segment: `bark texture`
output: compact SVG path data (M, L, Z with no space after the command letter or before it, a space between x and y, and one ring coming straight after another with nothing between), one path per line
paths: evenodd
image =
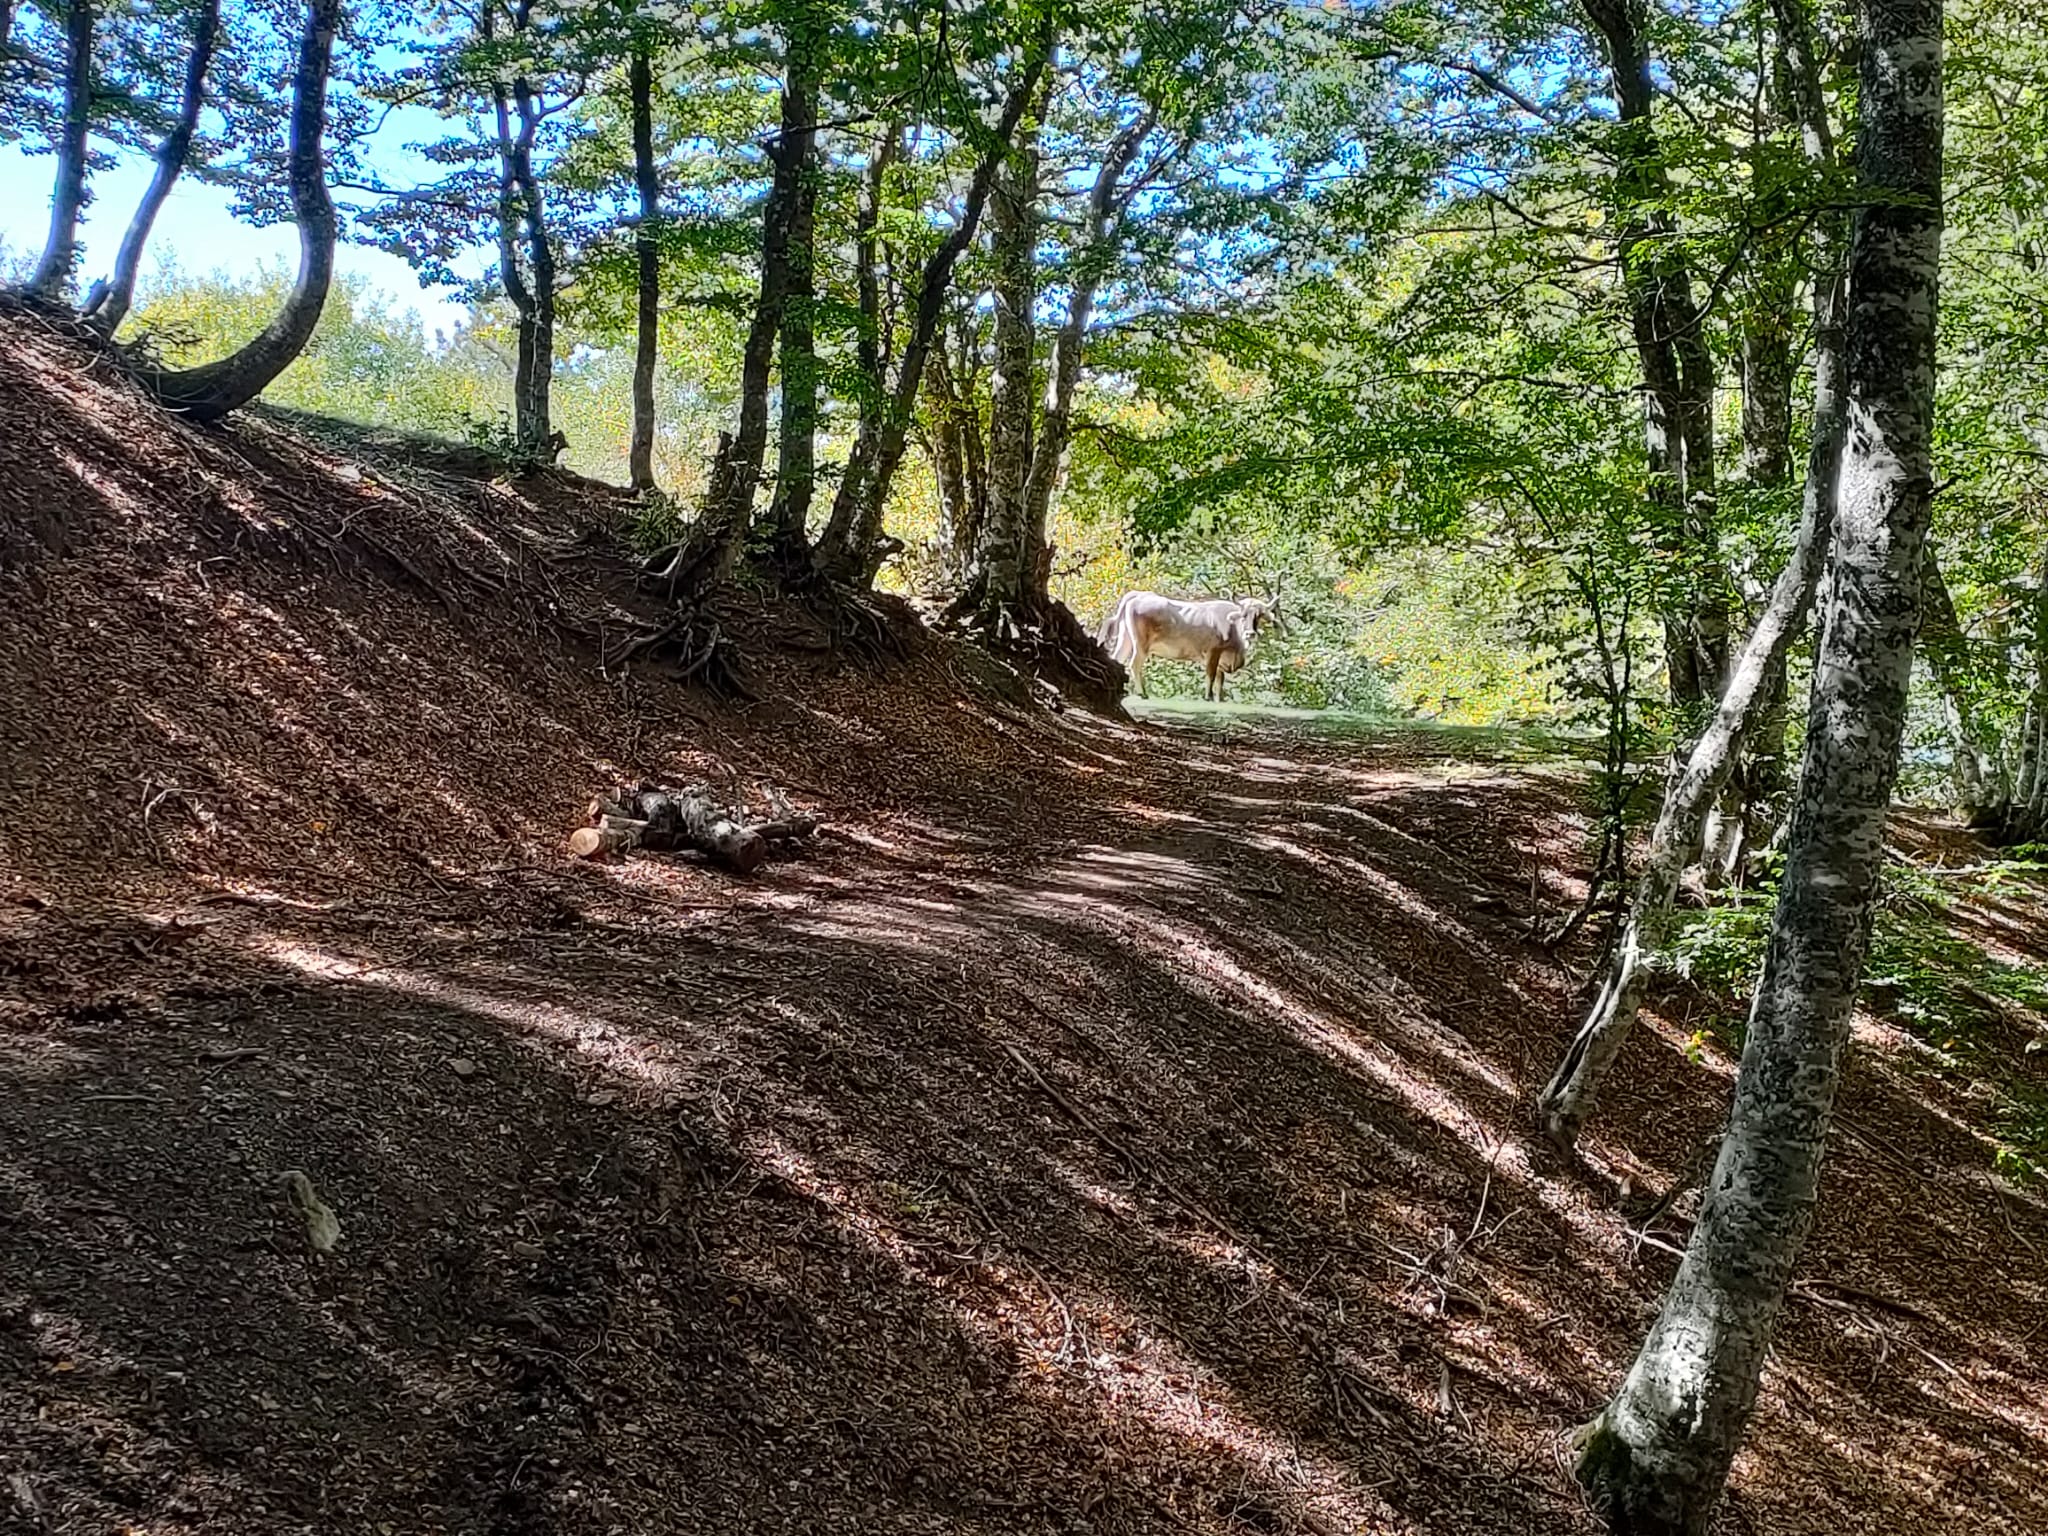
M317 324L331 284L337 238L336 219L326 185L324 142L328 70L343 8L342 0L310 0L299 44L295 69L287 180L300 240L299 270L293 288L279 312L259 335L230 356L189 370L148 374L143 381L169 406L201 421L215 420L253 399L303 351Z
M656 433L655 382L659 325L660 269L660 189L653 144L652 117L652 64L649 47L644 42L635 47L629 65L629 87L635 182L639 205L639 222L635 232L636 278L636 342L631 391L632 421L629 447L629 480L634 489L652 489L656 483L652 458Z
M787 236L787 289L780 322L781 415L775 491L767 516L769 542L787 571L803 568L809 557L808 522L816 480L815 447L819 401L819 372L815 349L815 209L817 193L815 73L806 57L792 59L801 114L795 122L786 121L784 151L794 166Z
M1903 735L1929 509L1942 127L1941 0L1863 0L1858 20L1862 46L1858 169L1862 187L1850 261L1847 434L1805 755L1786 845L1786 870L1749 1024L1733 1106L1700 1216L1663 1309L1617 1396L1583 1436L1579 1477L1618 1532L1695 1534L1705 1530L1754 1402L1765 1353L1816 1205L1821 1164L1883 861L1883 833Z
M88 140L92 99L92 57L95 14L90 0L70 0L64 14L66 40L64 113L57 145L50 220L45 246L26 286L28 293L54 302L63 298L78 258L77 226L86 195Z
M1826 216L1815 224L1815 395L1809 459L1795 548L1744 646L1715 711L1665 795L1622 932L1599 993L1538 1101L1546 1132L1562 1147L1572 1147L1640 1011L1657 954L1667 941L1680 881L1702 844L1706 823L1736 767L1744 740L1782 694L1785 657L1804 625L1831 540L1847 417L1845 304L1840 225ZM1781 46L1799 80L1804 151L1817 167L1832 164L1834 151L1801 0L1778 0Z
M874 401L862 414L874 413L872 423L864 419L835 496L830 519L816 551L816 568L835 580L863 586L872 581L887 496L907 443L910 422L942 316L955 265L975 236L994 182L1046 69L1054 41L1049 29L1040 36L1028 63L1006 98L1004 109L970 181L959 222L923 266L909 335L891 382L877 376Z

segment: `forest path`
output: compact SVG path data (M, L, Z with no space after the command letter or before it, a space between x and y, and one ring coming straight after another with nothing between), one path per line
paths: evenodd
M741 885L672 860L498 866L329 905L247 891L106 930L115 940L204 946L206 980L153 1000L20 1015L0 1129L0 1460L54 1528L169 1531L1214 1532L1581 1532L1592 1528L1559 1464L1562 1433L1599 1404L1667 1283L1680 1224L1634 1236L1623 1218L1687 1170L1721 1115L1730 1064L1686 1059L1684 1020L1643 1030L1591 1141L1591 1176L1560 1169L1529 1136L1523 1105L1570 1021L1579 977L1519 937L1531 897L1567 902L1583 839L1572 778L1454 733L1330 734L1239 716L1067 728L1059 762L1025 783L963 761L944 799L842 820L820 846ZM1791 1312L1722 1529L1773 1532L2048 1530L2048 1372L2037 1322L2048 1215L1990 1183L1974 1135L1872 1054L1854 1071L1809 1290ZM342 1223L337 1253L312 1259L274 1180L302 1168Z

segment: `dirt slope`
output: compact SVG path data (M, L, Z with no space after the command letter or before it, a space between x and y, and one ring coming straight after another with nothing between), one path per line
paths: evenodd
M567 479L500 484L388 444L314 441L259 420L210 436L169 424L55 338L0 328L0 1529L163 1532L1582 1532L1592 1528L1559 1467L1561 1437L1612 1385L1670 1276L1671 1220L1639 1242L1624 1219L1686 1171L1720 1115L1730 1063L1687 1061L1678 1017L1635 1042L1583 1178L1545 1161L1522 1108L1571 1016L1578 977L1515 937L1532 890L1568 898L1580 839L1568 780L1422 735L1353 741L1258 725L1226 733L1044 714L935 640L883 671L842 664L800 614L738 602L760 702L729 706L597 664L636 615L613 545L618 498ZM1937 1092L1874 1030L1856 1059L1808 1285L1790 1312L1722 1528L1775 1533L2048 1531L2042 1203L1993 1182L1971 1100ZM826 840L745 883L672 859L573 867L555 849L594 786L637 772L778 792L832 821ZM277 1182L299 1168L341 1221L339 1249L316 1259Z

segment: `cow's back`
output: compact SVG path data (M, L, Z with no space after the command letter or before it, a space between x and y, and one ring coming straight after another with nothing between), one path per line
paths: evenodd
M1168 659L1203 662L1220 649L1233 652L1241 663L1243 649L1239 608L1234 602L1218 600L1188 602L1140 591L1129 596L1128 618L1145 653Z

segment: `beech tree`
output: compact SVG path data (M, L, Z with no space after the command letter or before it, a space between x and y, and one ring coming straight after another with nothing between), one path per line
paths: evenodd
M1856 13L1860 68L1856 155L1858 198L1848 262L1848 315L1844 381L1846 430L1805 750L1786 848L1786 865L1744 1045L1734 1103L1697 1222L1662 1312L1616 1397L1584 1434L1578 1472L1597 1505L1621 1532L1704 1532L1753 1405L1768 1343L1817 1205L1819 1175L1883 862L1884 830L1902 745L1931 506L1936 300L1940 269L1943 109L1941 0L1863 0Z
M1744 744L1770 710L1783 679L1787 653L1803 627L1831 537L1843 432L1844 252L1837 217L1824 207L1813 220L1814 393L1810 451L1795 548L1740 653L1713 714L1664 797L1625 920L1595 1002L1541 1096L1539 1108L1550 1137L1566 1149L1574 1145L1598 1086L1618 1054L1640 1010L1657 955L1666 942L1682 877L1700 852L1710 814L1734 771ZM1802 153L1814 176L1808 193L1821 199L1833 195L1834 140L1804 0L1772 0L1779 68L1796 115Z
M908 443L915 406L946 307L954 269L974 239L997 178L1050 63L1055 41L1050 17L1019 40L1002 90L1000 114L992 126L970 117L961 124L962 148L971 158L971 172L951 227L924 261L905 299L905 333L895 349L892 373L870 377L863 393L862 418L814 558L821 573L842 583L863 586L870 582L883 554L883 518L889 492ZM872 355L878 368L886 361L879 347Z
M342 0L309 0L292 75L292 106L286 169L287 188L299 235L300 252L297 278L283 307L260 334L228 356L192 369L145 372L145 382L168 405L199 421L213 420L251 401L301 353L318 323L333 277L338 234L335 210L327 188L326 134L329 66L344 12Z
M82 307L86 318L109 335L118 330L132 303L144 251L156 219L192 155L220 30L220 0L198 0L193 17L193 29L176 116L155 151L153 175L125 231L110 276L95 284Z

